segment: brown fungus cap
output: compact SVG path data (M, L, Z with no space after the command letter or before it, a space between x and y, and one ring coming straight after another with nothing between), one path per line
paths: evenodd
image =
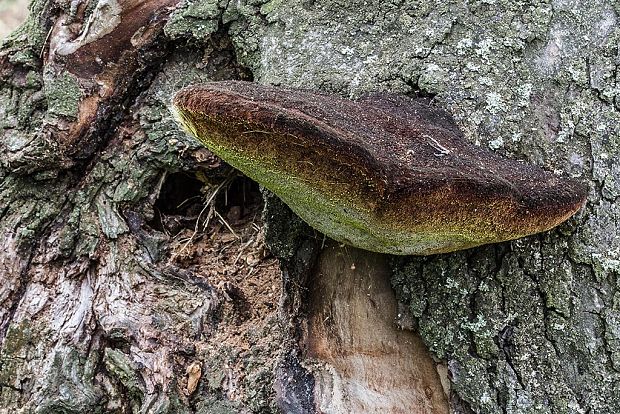
M428 105L427 101L391 94L373 94L354 101L334 95L234 81L212 83L183 89L174 98L174 111L180 123L214 153L275 193L303 219L316 229L339 241L369 250L395 254L431 254L452 251L516 238L547 230L566 220L585 203L587 188L575 180L559 177L536 166L505 158L473 145L465 139L448 113Z

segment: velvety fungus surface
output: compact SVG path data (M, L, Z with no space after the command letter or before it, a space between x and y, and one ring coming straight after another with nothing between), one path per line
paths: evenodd
M574 180L558 176L536 166L503 157L474 145L465 139L448 113L432 106L425 100L384 93L368 95L356 100L308 91L261 85L249 82L225 81L190 87L179 92L174 99L174 111L180 123L209 149L230 164L278 195L290 208L311 226L338 241L365 249L382 253L425 255L460 250L483 244L510 240L550 229L572 216L584 204L587 193L585 186Z

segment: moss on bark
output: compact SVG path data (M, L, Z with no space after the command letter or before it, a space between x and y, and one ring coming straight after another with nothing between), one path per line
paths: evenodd
M48 412L120 412L132 409L119 376L107 375L100 348L129 354L146 378L160 378L146 385L145 397L132 402L154 412L275 412L271 384L274 347L263 344L248 358L243 390L258 388L233 402L224 388L202 389L200 397L187 397L178 383L165 382L150 363L157 360L157 349L173 349L170 366L179 380L185 377L182 367L197 355L226 359L227 350L196 351L191 346L200 340L202 323L212 317L211 297L193 275L150 266L167 255L168 238L159 231L147 231L135 223L152 222L154 201L164 175L174 171L197 172L205 162L194 143L177 130L166 109L173 90L193 82L240 77L239 65L249 66L256 81L325 90L355 96L370 90L432 94L437 103L452 112L466 135L477 144L581 178L591 184L588 205L576 218L551 233L504 244L433 258L395 260L392 283L431 351L446 362L451 376L453 407L457 412L506 413L620 412L620 333L618 281L620 270L620 162L620 123L617 81L618 6L609 0L529 3L504 0L473 2L367 2L362 5L339 1L299 1L186 2L166 29L175 50L144 90L132 91L131 109L111 118L109 141L99 143L100 155L73 170L55 141L42 129L48 113L40 58L51 21L52 2L33 1L30 20L3 44L3 68L0 101L2 132L0 166L1 301L0 400L1 408ZM315 250L307 246L296 257L287 240L278 248L303 270ZM164 333L165 341L133 329L135 321ZM154 308L140 304L167 296L166 307ZM206 377L215 385L225 373L215 368ZM282 343L290 332L273 324Z

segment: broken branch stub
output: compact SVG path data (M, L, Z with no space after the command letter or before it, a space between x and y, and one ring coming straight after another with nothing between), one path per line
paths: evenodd
M473 145L465 139L449 114L423 101L393 94L373 94L355 101L336 96L307 91L260 85L248 82L226 81L187 88L177 93L173 103L175 115L184 128L220 157L279 196L290 208L311 226L338 241L368 250L384 253L424 255L448 252L517 238L548 230L568 219L584 204L587 193L586 188L575 180L559 177L536 166L505 158Z

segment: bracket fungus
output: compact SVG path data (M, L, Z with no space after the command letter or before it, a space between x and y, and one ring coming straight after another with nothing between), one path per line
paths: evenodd
M568 219L584 204L587 193L585 186L574 180L557 176L536 166L505 158L472 144L464 138L448 112L430 106L424 101L394 94L371 94L355 100L315 92L262 85L249 82L225 81L190 87L179 91L173 100L173 111L182 126L214 153L279 196L292 210L311 226L337 241L371 251L403 255L425 255L448 252L517 238L548 230Z

